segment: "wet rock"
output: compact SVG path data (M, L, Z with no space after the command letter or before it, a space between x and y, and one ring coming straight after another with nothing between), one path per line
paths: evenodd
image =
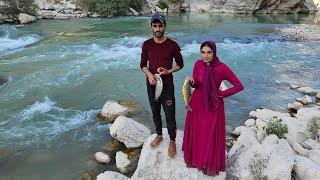
M109 155L106 154L102 152L99 152L95 153L95 158L98 163L109 163L110 162L110 158Z
M116 101L112 100L110 100L105 103L105 104L98 115L98 118L103 120L107 120L112 123L113 123L115 119L119 116L125 116L129 114L131 112L137 110L139 106L134 102L123 100Z
M121 171L120 172L125 173L129 170L126 169L128 168L126 167L130 165L130 160L128 159L128 155L121 151L120 151L116 153L116 164L117 168Z
M34 16L32 16L28 14L24 13L20 13L18 17L19 20L21 24L26 24L31 23L35 21L36 21L36 17Z
M312 102L312 100L310 96L306 95L304 97L300 98L296 98L296 102L297 101L305 105L313 103Z

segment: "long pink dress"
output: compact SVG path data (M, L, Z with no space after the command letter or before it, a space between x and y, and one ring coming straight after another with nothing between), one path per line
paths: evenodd
M202 60L198 60L195 64L193 72L193 77L195 81L194 85L195 89L190 100L190 106L193 111L188 111L185 123L183 142L182 149L184 152L184 158L185 162L188 167L195 167L200 170L204 170L207 174L213 176L218 175L220 171L225 171L225 158L226 144L225 121L224 103L223 98L230 96L242 90L244 87L229 67L223 63L210 69L213 71L214 78L218 96L218 105L215 111L208 111L208 109L204 108L205 101L204 96L205 91L203 83L204 81L204 72L207 65ZM223 80L229 81L234 86L224 91L219 89L220 85Z

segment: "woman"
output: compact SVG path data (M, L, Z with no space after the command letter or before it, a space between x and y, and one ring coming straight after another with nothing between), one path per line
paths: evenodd
M196 88L195 89L190 100L190 108L187 114L184 131L184 135L182 149L184 152L184 158L185 162L188 167L195 167L203 171L203 173L213 176L218 175L220 171L225 171L225 154L226 148L225 135L225 120L224 103L223 98L230 96L244 89L243 86L236 76L226 64L222 63L216 55L216 44L212 41L207 41L202 43L200 48L201 54L201 59L196 61L193 71L193 77L188 77L187 79L192 87ZM225 90L219 89L220 85L223 80L229 81L234 86Z

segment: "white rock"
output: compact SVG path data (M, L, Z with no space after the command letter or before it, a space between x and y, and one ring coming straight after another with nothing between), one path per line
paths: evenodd
M316 102L320 102L320 93L317 93L316 96Z
M283 113L267 109L258 109L255 111L251 111L249 115L252 118L260 119L266 122L267 122L281 115L284 116L290 116L290 114L288 113Z
M119 172L126 173L127 171L126 167L129 165L130 165L130 160L128 159L128 155L124 153L121 151L120 151L116 153L116 164L117 168L121 171Z
M252 147L247 151L243 152L238 156L238 160L235 166L235 171L239 178L244 180L249 179L255 179L251 172L253 171L258 172L261 167L261 176L267 176L267 180L274 180L278 179L291 180L291 173L294 163L294 152L287 141L281 139L278 144L258 144Z
M307 123L309 123L310 120L314 118L320 118L320 109L315 107L311 108L302 108L297 111L296 118Z
M240 136L240 135L242 131L242 129L247 129L247 127L243 126L239 126L235 128L231 133L231 134L236 136Z
M263 144L277 144L279 140L279 139L276 135L272 134L271 134L266 137L265 138L262 143Z
M301 86L297 85L291 84L290 87L290 89L296 89L300 87Z
M19 14L18 18L21 24L26 24L36 21L36 17L34 16L28 15L30 14L23 13L19 13Z
M307 146L308 144L308 147L312 149L316 149L320 150L320 146L319 142L316 141L312 139L309 139L304 142Z
M150 147L150 143L156 136L156 134L151 135L144 144L138 164L137 170L134 173L131 179L136 180L163 180L167 179L178 180L182 179L191 180L224 180L226 176L225 172L220 173L220 175L213 177L204 175L201 171L199 171L195 168L187 168L184 161L183 154L182 149L181 151L183 136L183 131L177 130L176 142L177 152L174 159L168 158L168 154L167 154L169 138L167 131L167 129L163 129L163 136L164 140L158 147L154 149Z
M105 171L105 172L100 174L97 176L97 180L129 180L129 178L124 175L121 174L117 172L109 171Z
M295 155L295 161L294 165L293 170L296 175L298 179L303 180L316 180L320 179L320 168L316 163L312 162L313 161L309 159L298 155Z
M319 91L319 90L311 88L312 87L301 87L296 90L298 91L305 94L312 95L316 95Z
M299 102L295 101L294 103L287 103L289 104L285 107L289 110L294 109L294 110L298 110L302 108L303 106L303 104Z
M133 8L129 8L130 11L132 12L134 16L139 16L139 13L135 10Z
M256 119L256 124L257 128L261 130L266 126L267 122L263 121L260 119Z
M311 104L312 102L312 100L310 96L306 95L302 98L296 98L297 101L300 102L305 105L307 104Z
M260 129L260 131L259 129L256 133L257 137L257 139L259 142L263 141L263 140L265 137L267 135L265 130Z
M256 125L255 124L255 120L253 119L249 119L245 121L245 125L248 126L248 127Z
M119 116L122 115L126 115L128 113L129 109L129 108L122 105L117 102L117 101L110 100L108 101L107 101L101 110L100 114L104 117L112 122Z
M309 151L308 150L307 158L308 158L318 165L319 167L320 165L320 150L318 149L314 149Z
M95 158L97 162L102 163L109 163L110 161L110 157L106 154L102 152L99 152L95 153Z
M307 130L306 126L307 127L306 123L303 122L295 118L283 116L280 116L280 120L281 119L283 124L286 124L288 128L288 132L285 136L288 141L294 150L300 154L305 155L306 155L308 150L302 147L301 144L302 143L309 139Z
M142 124L139 123L130 118L123 116L119 116L115 121L110 128L110 132L111 136L120 141L124 143L127 148L133 148L141 146L150 134L150 130Z
M256 133L251 129L246 127L242 127L244 128L241 128L240 135L237 139L237 140L233 145L231 149L230 149L228 153L228 157L230 157L234 155L237 151L246 151L246 150L251 148L253 146L258 144L258 140L256 138ZM239 153L241 152L237 152Z

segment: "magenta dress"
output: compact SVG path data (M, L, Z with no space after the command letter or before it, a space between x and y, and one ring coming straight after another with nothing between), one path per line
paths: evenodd
M204 108L205 100L204 95L206 92L204 84L204 73L207 65L201 60L197 60L194 66L193 75L195 82L193 86L195 89L190 100L190 106L193 111L188 111L185 123L182 149L184 152L184 158L185 162L188 167L194 167L205 171L209 175L213 176L218 175L220 171L225 171L226 142L225 121L224 102L223 98L230 96L242 90L243 89L243 85L228 66L222 63L209 69L213 71L213 75L218 96L218 105L214 111L208 111L208 109ZM220 85L223 80L229 81L234 86L223 91L219 89Z

